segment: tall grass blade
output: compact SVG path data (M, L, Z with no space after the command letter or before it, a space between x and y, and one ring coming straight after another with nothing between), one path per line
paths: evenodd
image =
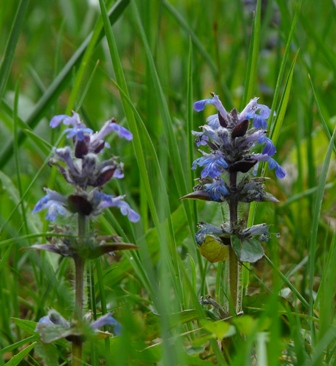
M313 211L312 226L310 238L309 249L309 263L308 267L309 279L309 291L310 295L309 300L309 305L310 315L313 316L314 312L314 295L313 291L314 279L316 264L316 251L318 247L317 237L324 193L329 165L332 152L333 152L336 129L335 129L329 144L327 152L323 163L322 168L319 179L318 186L315 197L314 202ZM313 322L311 322L312 339L314 344L315 338L315 326Z

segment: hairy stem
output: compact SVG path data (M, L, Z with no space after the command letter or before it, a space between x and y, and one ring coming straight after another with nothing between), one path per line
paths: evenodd
M81 258L79 254L74 255L75 271L75 303L74 318L76 322L80 324L83 318L84 291L84 280L85 260ZM72 348L72 362L73 366L77 366L82 364L82 351L83 341L76 339L76 341L73 341ZM81 246L82 245L81 241L85 238L87 232L86 227L87 225L85 216L81 214L78 214L78 233L79 241L78 245Z
M242 304L243 290L241 281L242 271L242 265L238 260L236 255L230 244L229 253L229 289L230 297L229 295L230 307L230 313L233 315L242 314ZM234 198L229 201L230 223L232 228L236 227L238 220L238 200ZM234 193L235 193L237 185L237 173L230 173L230 190L233 197L236 197Z

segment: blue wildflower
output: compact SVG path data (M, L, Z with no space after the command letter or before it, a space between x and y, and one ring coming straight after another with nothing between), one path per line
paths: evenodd
M208 193L209 193L210 198L214 201L220 202L224 202L222 196L226 196L230 194L224 182L221 178L213 179L213 183L209 184L204 184L204 190Z
M38 322L35 331L39 333L42 337L48 328L51 332L53 329L57 330L56 335L57 339L66 338L70 335L79 334L77 329L71 329L71 324L56 311L52 309L48 312L48 315L42 317ZM122 325L114 318L112 317L111 313L107 313L99 318L95 321L90 324L91 329L96 330L104 326L109 325L114 327L114 334L120 335L122 329ZM88 321L91 317L91 314L89 313L84 316ZM61 332L60 331L59 326L64 327L63 334L57 334Z
M91 324L91 328L93 329L97 329L102 327L108 325L114 326L114 332L116 335L120 335L121 333L122 327L120 323L114 318L112 317L111 313L107 313L92 323Z
M199 146L203 145L207 145L207 141L209 140L207 136L205 136L203 132L200 132L192 131L192 134L196 136L197 136L195 141L197 146L199 147Z
M239 122L243 122L241 121L248 119L254 119L253 124L255 128L262 129L266 129L267 127L267 122L266 120L269 116L271 111L269 107L265 105L261 104L258 104L257 102L259 98L253 98L246 106L243 111L239 114ZM260 113L255 113L258 112Z
M275 173L276 175L279 179L283 179L286 175L286 173L284 169L272 158L269 155L265 154L254 154L256 155L252 155L252 158L260 162L268 162L270 170L275 169Z
M204 110L205 106L205 105L210 104L214 105L217 109L221 116L225 119L227 118L228 114L218 96L213 93L211 93L212 97L211 99L206 99L198 101L194 103L194 109L198 112Z
M204 152L202 157L197 159L193 162L192 169L195 170L197 165L201 166L201 167L205 166L201 173L201 177L203 178L207 177L216 178L223 172L223 169L227 169L228 165L220 151L216 151L216 152L208 154Z
M210 127L214 130L218 129L220 126L219 117L218 119L218 114L216 114L209 116L206 120L206 121Z
M66 204L66 199L67 198L55 191L45 188L46 196L39 200L35 206L32 212L36 213L44 209L48 209L48 212L45 218L50 221L55 221L58 214L60 215L64 215L69 211L64 207Z
M101 129L101 130L92 135L90 135L89 150L92 151L96 151L102 143L104 144L104 140L105 136L106 136L112 132L116 132L117 133L119 137L124 138L129 141L131 141L133 137L132 133L130 131L123 127L117 124L115 119L110 119L112 120L107 121ZM108 143L106 141L105 144L106 147L110 147Z
M76 137L78 141L83 141L84 139L84 135L85 133L89 134L93 133L92 129L86 127L86 125L81 121L78 113L74 112L73 112L72 116L62 115L58 115L54 116L50 122L50 126L53 128L57 127L57 126L63 122L66 125L71 125L72 127L65 130L68 134L67 133L67 138L71 138Z
M130 208L129 204L127 203L123 200L125 196L121 196L115 197L112 195L105 194L97 190L96 189L93 193L93 197L94 205L95 206L97 211L99 212L104 209L106 208L113 207L119 207L120 211L121 211L122 215L126 216L127 215L130 221L133 222L138 222L140 219L140 215Z
M265 142L265 146L262 152L262 154L265 154L269 156L273 156L276 152L276 149L272 141L268 137L264 136L260 136L258 139L258 143L260 144L264 144Z

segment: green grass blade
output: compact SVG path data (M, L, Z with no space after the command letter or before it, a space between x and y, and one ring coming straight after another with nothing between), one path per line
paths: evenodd
M327 176L329 166L332 152L333 151L336 129L335 129L331 139L329 145L324 161L320 175L318 186L314 202L313 211L312 226L309 247L309 263L308 267L309 279L309 292L310 290L309 305L310 315L313 316L314 312L314 298L313 291L314 279L316 263L316 251L318 246L317 239L320 217ZM312 321L311 327L313 343L314 343L314 324Z
M277 113L276 120L275 124L272 127L270 131L269 135L275 146L276 144L281 130L288 104L290 96L291 88L294 72L296 62L299 52L300 51L298 51L295 56L291 65L291 67L286 81L285 86L284 92L281 99Z
M258 0L255 15L254 13L254 18L252 32L252 38L250 44L249 54L246 73L245 82L244 93L242 101L242 105L245 106L249 100L255 96L255 86L257 78L257 67L259 55L259 50L261 19L261 0Z
M328 123L322 110L321 103L321 99L317 96L315 88L311 78L310 75L308 75L309 79L312 89L315 101L321 120L323 129L325 133L329 140L332 138L332 128L330 124L331 123ZM334 144L333 148L335 154L336 152L336 144L334 139Z
M286 67L288 58L291 48L294 34L301 9L302 3L303 0L300 0L300 3L296 7L296 9L289 34L287 39L284 53L282 57L282 61L280 67L279 72L276 83L275 88L271 110L271 116L273 116L276 109L276 107L281 90L281 87ZM272 136L275 126L273 123L270 127L270 132L271 130L270 136ZM275 123L277 123L277 119L275 119Z
M275 265L270 259L269 257L265 255L264 257L271 266L275 272L276 272L287 287L291 289L291 290L294 294L300 301L305 308L309 309L309 304L307 301L295 287L286 277L286 276L282 274L282 273Z
M21 0L18 6L17 11L10 33L4 53L3 60L0 69L0 99L1 101L7 84L11 67L14 57L16 46L18 42L21 31L22 25L23 27L25 17L29 2L29 0Z
M181 158L178 147L175 134L173 130L173 125L168 106L162 88L152 55L143 28L142 29L140 18L135 10L135 16L139 29L140 36L144 46L151 75L153 86L158 99L159 106L161 113L163 126L167 140L167 146L169 153L169 159L172 163L172 168L179 196L181 197L187 193L186 175L182 166ZM187 218L191 228L193 225L190 209L190 204L184 201L183 203L186 213Z

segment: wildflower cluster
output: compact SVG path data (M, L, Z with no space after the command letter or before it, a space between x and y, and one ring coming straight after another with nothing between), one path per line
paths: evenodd
M85 261L118 250L124 250L137 249L138 247L129 243L124 243L117 235L99 236L94 232L87 232L88 225L87 221L99 215L104 208L118 207L123 215L128 217L131 222L136 222L141 218L124 200L124 196L113 196L102 192L102 187L113 178L119 179L123 178L123 166L114 155L106 160L100 161L99 155L104 149L110 147L104 138L112 132L129 141L133 138L131 132L116 123L114 119L107 121L99 132L95 133L82 122L78 114L73 111L72 116L58 115L52 118L50 125L54 129L62 123L69 127L64 130L67 138L73 140L71 146L53 149L53 156L49 161L49 165L57 168L67 183L74 187L70 195L65 196L49 188L45 188L46 195L38 201L34 208L33 214L45 209L47 210L46 220L54 222L59 215L66 216L77 215L78 221L77 232L73 232L67 225L60 226L54 225L53 230L54 235L50 236L48 244L35 244L30 247L34 249L47 251L74 259L76 276L75 281L75 310L73 320L69 322L52 309L47 316L41 318L36 328L43 342L50 343L62 338L69 340L73 343L73 359L80 359L84 337L83 329L87 328L97 332L97 328L107 325L115 325L115 335L120 331L120 324L108 313L86 327L90 320L87 315L83 316L84 296L84 283Z
M208 103L217 107L217 113L207 118L207 124L201 127L202 132L192 132L196 137L196 146L208 146L208 151L199 150L202 155L193 162L191 169L202 168L198 183L193 192L183 197L218 202L228 202L230 214L230 222L222 224L220 228L205 223L201 223L201 229L196 235L196 241L201 246L208 245L211 250L211 261L219 261L226 257L213 255L213 251L215 247L222 251L219 245L231 245L240 261L254 262L262 257L263 251L260 241L267 241L269 234L267 224L255 225L248 229L244 228L237 216L237 207L239 202L267 201L274 202L279 202L273 195L265 191L265 177L256 177L258 163L267 162L270 169L274 169L277 177L281 179L285 177L285 171L275 160L276 149L271 139L267 137L267 121L271 111L267 106L258 103L258 98L252 99L240 114L235 108L231 112L227 112L218 96L212 93L212 98L198 101L194 104L194 109L198 112L202 111ZM263 145L262 152L254 152L258 145ZM254 176L247 174L253 168ZM227 238L231 238L232 243L228 244Z
M72 342L78 342L82 340L83 336L74 326L55 310L51 309L46 316L43 316L37 324L36 330L41 336L42 342L48 344L64 338L65 339ZM84 317L85 322L89 325L88 329L102 336L108 336L112 334L99 331L99 329L107 325L112 326L115 335L120 335L122 327L120 323L109 313L102 316L97 320L92 321L92 312L88 312Z
M75 193L67 197L64 196L59 193L47 188L45 190L46 194L35 206L33 212L35 213L44 209L48 210L46 218L51 221L55 221L57 215L65 215L71 213L79 213L91 217L99 215L102 209L110 207L119 207L123 215L127 215L130 221L137 222L140 218L138 214L124 201L124 196L115 197L101 192L101 187L113 178L123 178L123 164L118 162L114 157L99 163L98 154L106 147L110 145L104 140L105 136L112 132L116 132L119 136L128 140L132 140L132 134L125 128L119 125L112 119L105 123L101 130L95 133L82 122L78 114L74 112L72 116L60 115L53 117L50 123L51 128L55 128L62 122L66 125L72 126L64 130L67 134L67 138L72 138L74 143L73 150L69 146L62 148L54 148L54 156L48 163L57 167L67 182L75 187ZM88 186L95 187L89 193L87 190Z

